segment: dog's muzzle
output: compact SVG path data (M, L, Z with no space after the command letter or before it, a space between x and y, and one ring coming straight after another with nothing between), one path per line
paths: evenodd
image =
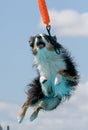
M37 36L36 39L36 44L39 49L41 49L45 47L45 42L44 44L43 40L41 36Z

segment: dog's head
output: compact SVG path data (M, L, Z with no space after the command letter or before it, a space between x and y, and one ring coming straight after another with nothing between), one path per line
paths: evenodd
M61 46L58 42L57 44L57 40L56 36L51 36L44 34L38 34L38 35L31 37L30 38L29 42L31 47L32 47L33 54L36 55L38 52L39 51L45 48L49 51L56 51L56 53L58 53L61 47Z

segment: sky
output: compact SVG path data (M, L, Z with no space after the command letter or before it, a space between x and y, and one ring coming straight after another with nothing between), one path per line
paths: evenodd
M88 61L87 57L88 55L88 0L73 0L75 1L67 0L46 0L49 11L51 22L51 31L52 35L56 35L58 40L63 46L69 50L73 58L77 65L80 75L81 79L76 91L72 96L70 100L65 102L59 106L55 111L49 112L41 111L38 118L33 122L29 122L30 113L34 110L30 107L22 124L17 123L17 115L20 110L23 103L26 99L26 95L25 93L27 86L36 75L36 69L32 68L33 62L33 56L30 48L28 42L30 36L35 35L41 33L47 33L45 27L42 23L37 0L0 0L0 123L5 130L7 125L10 125L11 129L15 130L22 130L26 129L35 130L40 130L40 129L44 130L46 129L51 130L55 129L56 130L60 129L61 130L78 130L76 129L84 130L88 130L88 100L87 102L88 96L88 69L87 71Z

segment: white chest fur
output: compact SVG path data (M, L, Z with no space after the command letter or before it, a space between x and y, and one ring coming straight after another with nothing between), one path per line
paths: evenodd
M44 48L40 50L39 50L37 55L35 57L34 61L36 65L40 75L41 78L41 76L46 77L47 80L48 81L43 84L41 82L42 88L43 93L47 96L58 96L58 95L62 97L68 92L71 90L69 88L67 89L65 81L65 77L64 79L61 75L62 78L59 77L59 78L60 81L61 79L60 84L55 84L55 79L57 79L58 78L57 75L60 70L64 70L66 69L66 65L61 53L58 55L59 54L55 54L57 53L53 51L49 51L45 48ZM52 91L50 94L51 89Z
M37 66L37 68L40 74L40 76L44 76L48 78L48 79L54 77L57 73L58 72L60 71L58 70L62 70L66 69L66 66L64 60L62 58L61 53L60 55L56 54L57 53L53 51L49 51L45 48L44 48L40 50L39 49L37 56L35 56L35 63Z

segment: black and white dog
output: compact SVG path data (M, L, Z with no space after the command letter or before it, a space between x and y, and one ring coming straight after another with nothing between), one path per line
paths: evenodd
M33 52L34 58L34 65L36 66L38 73L38 77L29 85L30 87L27 94L28 94L27 100L24 104L21 111L18 116L18 121L21 123L25 115L26 111L29 106L33 106L34 107L34 111L31 116L30 119L32 122L38 115L38 113L41 109L46 110L52 110L56 108L62 101L62 100L66 99L70 97L72 93L75 89L78 84L78 82L79 76L74 63L71 58L66 49L64 49L62 45L58 43L56 38L55 36L51 36L44 34L38 34L38 35L31 37L29 42Z

